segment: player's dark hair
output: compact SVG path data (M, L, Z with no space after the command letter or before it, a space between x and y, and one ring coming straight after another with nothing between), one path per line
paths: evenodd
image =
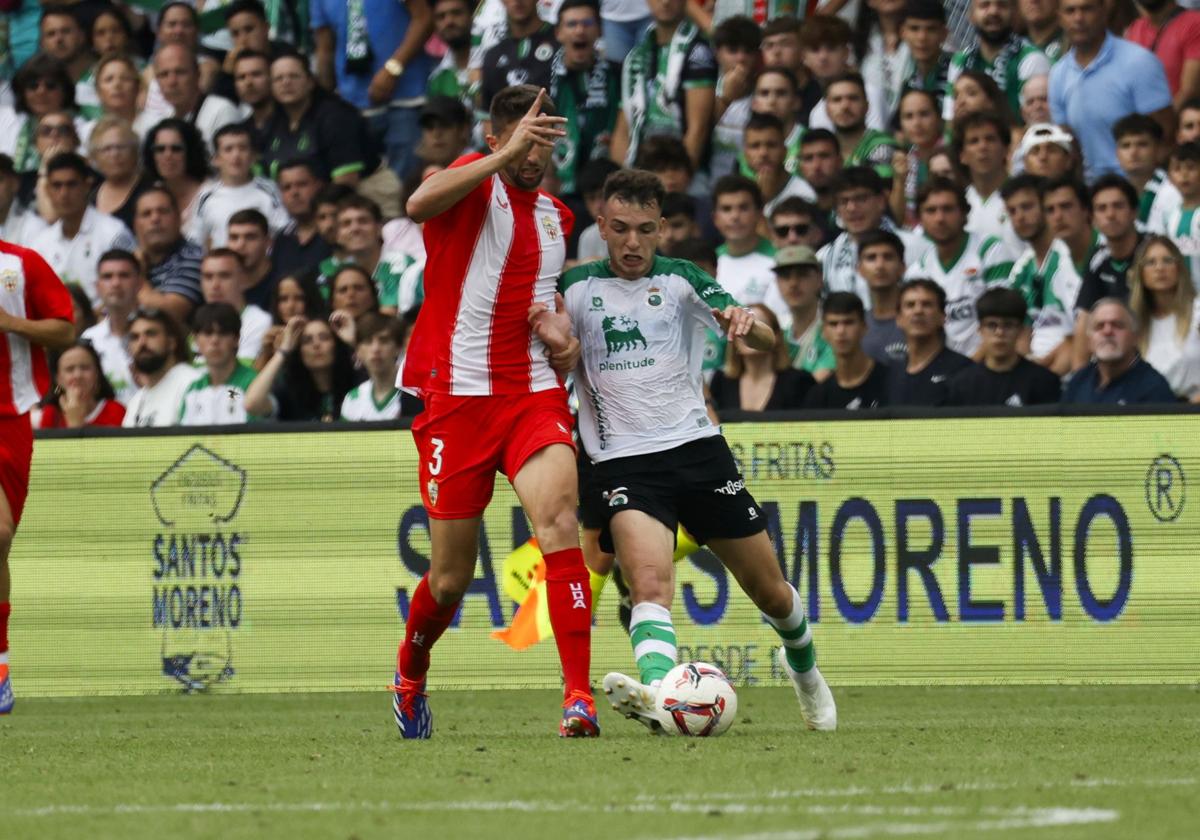
M492 134L498 136L511 125L521 120L537 100L541 89L535 85L523 84L506 87L497 92L490 103L489 114ZM556 106L548 96L543 101L540 114L553 116L557 115Z
M1200 142L1193 141L1176 146L1170 153L1169 162L1200 162Z
M718 204L720 198L725 195L745 193L750 195L756 207L761 211L765 204L761 191L756 182L740 174L730 174L720 177L714 186L712 195L714 207Z
M269 236L269 224L267 219L259 210L252 208L246 208L235 212L230 216L227 225L227 229L235 225L253 225L259 228L263 234Z
M154 159L153 148L156 144L158 135L166 129L178 133L184 146L185 164L185 173L194 180L201 181L205 180L209 174L207 154L203 138L193 124L175 117L169 117L159 122L149 131L144 140L142 150L143 170L154 180L162 180Z
M62 358L69 349L83 349L88 353L95 367L97 378L97 392L95 396L99 401L116 399L115 391L104 372L102 362L98 352L90 340L79 338L71 346L54 354L50 362L49 368L53 373L56 380L58 366ZM41 403L43 407L60 407L60 400L63 392L55 384Z
M124 249L110 249L102 253L96 263L97 267L104 262L115 261L125 262L133 267L137 275L141 276L143 270L141 262L136 255L129 251Z
M932 175L918 190L916 201L916 206L918 210L924 205L931 195L942 193L952 193L955 197L959 208L966 217L971 210L964 191L957 181L944 176Z
M774 221L777 216L786 215L800 215L815 220L819 211L816 205L798 196L791 196L776 204L770 215L770 221Z
M915 289L924 290L935 296L938 303L938 309L944 311L946 304L946 293L942 286L930 278L924 277L918 277L904 280L899 286L897 302L902 301L907 293Z
M865 322L865 306L857 294L850 292L834 292L827 295L822 304L822 311L824 316L833 315L854 315Z
M1081 207L1085 209L1090 208L1090 200L1088 190L1085 184L1079 179L1070 174L1066 174L1056 178L1045 180L1041 194L1043 198L1050 193L1062 189L1071 189ZM1200 145L1197 145L1197 160L1200 160Z
M763 28L762 35L763 39L781 34L796 34L798 37L802 27L802 23L797 17L790 15L784 15L772 19L767 22Z
M945 9L941 0L909 0L904 9L901 16L901 23L908 19L934 21L945 24L947 20Z
M223 126L214 133L212 143L212 147L215 151L219 149L221 140L227 137L234 136L242 136L246 138L250 145L252 152L255 152L254 139L254 133L250 128L248 123L239 123L235 122Z
M800 144L801 149L807 146L822 142L830 144L836 149L840 148L836 135L828 129L819 128L807 131L801 139Z
M598 0L564 0L558 9L556 21L556 25L561 25L564 13L573 9L588 9L594 12L597 22L600 18L600 10Z
M580 168L577 178L577 187L580 195L585 196L602 192L605 182L610 175L619 170L620 166L609 158L605 157L589 161Z
M662 206L662 217L667 218L679 215L684 215L695 222L697 210L695 198L685 193L671 192L665 194Z
M234 306L225 302L205 303L197 309L192 320L192 329L195 334L215 332L223 334L240 335L241 329L241 317Z
M689 176L693 175L695 170L683 141L679 138L666 135L654 135L646 138L640 145L634 164L636 168L657 172L682 168L688 172Z
M863 166L852 166L844 169L834 178L831 188L831 192L835 197L853 189L864 189L874 194L880 194L887 191L887 184L874 168Z
M353 192L337 202L337 212L339 216L344 211L350 209L362 210L368 212L374 219L376 223L382 224L384 220L381 208L375 201L365 196Z
M753 131L774 130L778 132L782 139L784 132L784 126L782 121L774 114L766 113L752 112L743 130L744 134Z
M16 72L12 79L15 110L19 113L31 114L25 93L35 84L42 81L51 83L60 91L62 98L61 110L74 111L76 107L75 94L75 84L62 62L44 53L38 53L26 61Z
M389 317L377 312L367 312L358 317L355 323L355 347L360 346L369 342L378 335L383 334L393 340L398 347L403 347L407 331L407 325L396 317ZM576 7L582 4L576 2Z
M895 232L881 228L864 232L857 240L859 260L867 248L881 245L889 247L895 252L899 259L903 264L905 251L904 243Z
M611 174L605 181L603 197L605 201L615 198L623 203L644 208L654 207L661 211L665 196L665 189L660 179L652 172L639 169L621 169Z
M736 15L725 19L713 30L712 39L712 46L717 49L724 47L741 47L749 51L756 51L760 48L763 35L762 31L752 18L740 15Z
M671 249L669 256L673 258L685 260L696 264L715 265L717 261L716 250L712 244L703 239L692 237L683 240L675 244Z
M80 155L74 152L59 152L47 162L45 169L48 176L58 171L71 170L79 174L83 181L89 181L92 177L93 173L86 160Z
M1005 287L994 287L984 292L976 301L976 311L978 319L981 323L985 318L1005 318L1017 320L1024 323L1028 313L1026 301L1021 293L1011 288Z
M1044 193L1045 179L1027 172L1005 180L1000 189L1001 198L1006 202L1018 193L1025 190L1033 190L1041 198Z
M258 0L235 0L224 8L224 19L227 26L228 26L232 18L240 14L250 13L265 23L269 21L262 5Z
M1139 199L1137 191L1127 179L1117 173L1109 173L1097 179L1090 187L1088 205L1089 209L1093 208L1096 197L1101 191L1109 189L1116 189L1121 192L1126 199L1131 209L1137 209L1139 205Z
M1134 113L1125 116L1115 122L1112 129L1112 137L1118 141L1126 136L1137 135L1148 135L1157 143L1163 142L1165 136L1162 126L1150 116L1145 114Z

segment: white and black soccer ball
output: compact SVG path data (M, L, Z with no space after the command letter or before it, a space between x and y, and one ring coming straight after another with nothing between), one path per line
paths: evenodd
M700 662L690 662L677 665L664 678L659 687L656 701L664 724L673 727L678 734L695 737L711 737L720 735L727 731L734 721L737 709L737 697L734 688L724 673L716 665Z

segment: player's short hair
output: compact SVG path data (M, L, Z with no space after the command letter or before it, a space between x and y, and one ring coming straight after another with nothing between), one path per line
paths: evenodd
M390 338L398 347L403 346L408 326L398 318L386 316L378 312L365 312L356 320L355 329L355 346L360 346L367 343L380 334Z
M382 224L384 220L381 208L375 201L365 196L353 192L337 202L337 214L339 215L346 210L352 209L367 211L377 223Z
M808 130L801 139L800 144L801 149L807 146L816 144L822 142L830 144L835 148L835 150L839 148L838 138L831 130L820 128Z
M792 15L784 15L769 20L763 28L762 35L763 39L782 34L796 34L798 37L802 27L801 21L796 17Z
M505 131L508 127L522 119L537 99L541 89L535 85L524 84L505 87L495 94L490 104L489 114L492 134L497 136ZM540 114L553 116L557 115L556 106L548 96L543 101Z
M985 318L1005 318L1017 320L1023 323L1027 317L1028 311L1026 300L1020 292L1008 287L994 287L984 292L976 301L976 311L978 320L982 323Z
M1200 142L1192 142L1184 143L1177 146L1170 152L1169 163L1181 162L1200 163Z
M248 13L253 15L266 24L268 21L267 16L263 7L259 0L234 0L224 9L224 19L227 26L232 18L240 14Z
M668 218L679 215L686 215L690 220L696 221L697 207L694 197L685 193L671 192L665 194L662 206L662 214L664 218Z
M101 264L105 262L115 261L124 262L132 266L136 274L142 275L142 266L141 262L136 255L129 251L124 249L110 249L103 252L97 261L97 267Z
M752 18L740 15L736 15L725 19L714 29L712 37L712 46L717 49L723 47L742 47L750 51L756 51L760 48L763 36L762 30Z
M202 258L200 263L213 259L230 259L236 264L239 272L245 272L245 267L242 256L235 251L227 247L220 247L209 250Z
M589 161L580 168L577 179L577 184L580 195L585 196L603 192L605 182L609 176L621 168L617 163L605 157Z
M835 15L820 15L806 18L802 26L800 36L800 44L803 49L810 50L822 45L838 47L843 46L848 48L853 44L854 36L853 30L846 21Z
M765 203L761 191L756 182L740 174L729 174L719 178L714 186L712 195L714 207L722 196L743 193L749 194L760 212L763 208Z
M636 168L657 172L683 168L692 176L695 170L683 141L679 138L666 135L653 135L648 137L640 144L634 164Z
M1162 126L1150 116L1145 114L1134 113L1125 116L1115 122L1112 129L1113 140L1120 141L1124 136L1143 135L1148 135L1156 142L1162 142L1165 137Z
M704 239L692 237L680 241L672 247L670 255L673 258L686 260L698 264L716 265L717 257L715 247Z
M1085 209L1090 209L1090 199L1087 187L1082 181L1070 174L1066 174L1043 182L1042 197L1052 192L1063 189L1070 189L1074 194L1080 206ZM1200 145L1197 145L1197 160L1200 161Z
M945 9L941 0L908 0L901 15L901 23L908 19L934 21L945 24L947 20Z
M46 163L46 174L50 175L57 171L68 170L75 171L86 182L92 178L92 171L83 157L75 152L60 152L53 157Z
M559 6L555 23L561 25L564 13L570 10L584 8L593 11L598 21L600 18L600 13L599 0L563 0L562 4Z
M918 212L931 195L939 193L952 193L955 197L960 210L967 216L970 211L970 206L964 191L957 181L944 176L933 175L919 188L916 199L916 205Z
M240 335L241 327L241 317L234 306L226 302L205 303L196 310L192 320L193 332L197 334L216 332L221 334Z
M865 306L856 293L842 291L828 294L822 304L822 311L824 316L833 315L854 315L865 322Z
M268 221L261 211L253 208L246 208L236 212L230 216L227 225L227 229L235 225L253 225L259 228L264 235L269 235L269 225Z
M226 137L235 136L242 136L246 138L251 148L252 152L256 151L254 145L254 134L247 123L230 123L217 130L213 136L212 147L214 151L219 150L221 141Z
M1027 172L1007 179L1002 185L1000 191L1002 200L1007 201L1021 191L1032 190L1041 198L1044 194L1045 188L1045 179Z
M782 139L784 132L784 126L782 121L774 114L766 113L752 112L743 130L744 134L753 131L773 130L778 132Z
M1089 209L1093 208L1097 194L1103 190L1116 189L1121 192L1127 201L1131 209L1137 209L1139 205L1139 199L1137 191L1127 179L1117 173L1109 173L1097 179L1090 187L1088 205Z
M839 195L853 189L865 189L874 194L881 194L887 191L887 184L874 168L863 166L851 166L843 169L833 180L831 191L835 198Z
M940 284L928 277L918 277L904 280L898 287L898 302L902 301L906 294L914 290L924 290L935 296L940 310L945 310L947 297L945 291Z
M904 242L895 232L881 228L864 232L858 239L858 259L861 259L864 252L867 248L882 245L891 248L896 254L903 265L905 250Z
M665 195L665 189L660 179L652 172L639 169L621 169L609 175L604 184L604 201L615 198L623 203L644 208L654 207L662 211Z
M769 219L773 222L776 217L786 215L795 215L806 216L814 220L818 217L819 210L815 204L798 196L790 196L773 207Z

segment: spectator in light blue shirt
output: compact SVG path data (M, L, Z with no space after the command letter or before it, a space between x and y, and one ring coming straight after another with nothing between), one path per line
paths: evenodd
M1172 99L1163 66L1154 54L1140 46L1111 34L1106 30L1106 10L1103 0L1062 0L1059 11L1061 23L1071 46L1070 52L1052 68L1049 78L1049 94L1052 122L1068 126L1079 140L1084 157L1086 180L1090 183L1102 175L1120 171L1111 130L1117 120L1132 113L1148 114L1162 124L1166 137L1174 134Z

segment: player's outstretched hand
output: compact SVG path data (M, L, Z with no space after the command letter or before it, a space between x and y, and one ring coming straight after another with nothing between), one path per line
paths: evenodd
M567 348L572 336L572 322L565 308L565 303L561 294L555 293L555 307L553 311L544 303L534 303L528 310L528 320L532 333L545 344L551 355Z
M563 127L567 121L565 117L553 116L540 113L547 96L546 90L542 88L532 106L520 121L503 150L514 161L523 159L534 145L553 147L566 133Z
M711 310L712 314L729 339L743 337L749 334L756 321L756 317L751 311L739 306L730 305L723 310L715 308Z

